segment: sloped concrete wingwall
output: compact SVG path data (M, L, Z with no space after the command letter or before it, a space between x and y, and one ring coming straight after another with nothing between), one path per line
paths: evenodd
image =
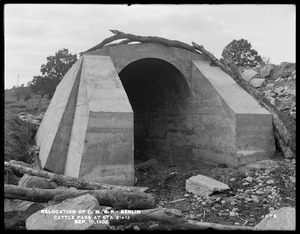
M201 143L198 155L203 158L209 161L220 162L234 166L240 166L252 162L269 158L273 156L275 152L275 140L273 131L272 116L268 111L260 106L255 99L244 90L230 77L218 67L211 67L208 62L197 61L193 61L193 77L200 82L197 86L199 91L196 95L201 104L199 106L201 110L208 109L206 115L199 116L204 126L210 126L211 130L204 131L202 135L208 135L210 144ZM216 100L214 104L212 100Z
M116 184L129 185L133 185L134 177L133 150L133 112L121 82L115 70L110 58L106 56L83 56L72 68L66 75L59 85L51 102L36 136L37 145L40 145L40 156L43 168L53 172L74 177L84 177L88 179ZM67 127L68 131L63 129Z
M41 161L41 166L46 169L63 175L66 161L66 157L69 147L68 148L71 133L71 129L73 125L73 118L77 96L76 89L78 89L78 84L80 77L80 70L82 62L82 57L71 68L57 87L54 95L50 103L36 135L36 143L40 148L39 156Z
M124 89L115 69L110 57L104 56L84 56L83 67L81 78L85 82L81 85L86 88L86 97L88 105L88 119L87 128L85 134L84 144L80 168L78 176L92 180L96 179L101 182L126 185L133 185L134 177L133 148L134 150L133 139L133 112ZM77 176L77 174L72 174L72 166L66 168L66 174ZM70 162L73 160L73 155L70 151L68 158ZM74 131L74 138L76 138L76 134ZM80 113L77 118L81 118Z

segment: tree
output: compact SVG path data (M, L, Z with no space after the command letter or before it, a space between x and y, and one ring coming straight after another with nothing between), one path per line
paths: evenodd
M262 63L263 61L260 55L259 56L256 50L252 49L251 43L244 39L239 39L241 40L234 40L230 43L223 49L222 54L221 62L225 63L226 65L229 61L230 62L234 63L237 67L244 66L255 67Z
M77 55L69 53L68 49L62 49L56 52L54 56L47 56L47 63L42 65L40 70L43 75L34 76L30 86L33 92L39 94L43 96L46 95L48 99L51 99L54 94L56 88L64 76L67 72L77 60Z
M40 94L42 98L47 94L48 85L47 84L48 82L46 77L40 76L34 76L32 81L31 82L30 86L33 93L38 94Z
M270 64L270 57L262 56L262 65Z

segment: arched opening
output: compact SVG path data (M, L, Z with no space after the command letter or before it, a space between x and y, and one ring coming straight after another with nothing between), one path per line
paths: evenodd
M143 161L151 158L155 158L161 161L169 163L174 163L176 156L181 157L179 152L180 146L185 140L185 134L189 131L187 125L186 111L189 95L189 88L184 76L175 66L163 60L154 58L144 58L131 63L121 70L119 75L134 112L134 147L135 161Z

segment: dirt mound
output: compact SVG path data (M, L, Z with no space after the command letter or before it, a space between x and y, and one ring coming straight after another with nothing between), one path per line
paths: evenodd
M18 118L18 116L7 110L5 110L5 128L4 132L5 134L5 138L4 157L5 161L15 160L20 161L24 161L24 157L26 156L26 153L31 145L33 145L33 140L36 129L34 125L27 123Z
M26 122L21 120L18 116L9 110L5 110L5 116L4 139L4 160L7 161L14 160L18 161L22 161L30 164L33 163L33 159L31 155L30 155L28 151L33 144L34 146L34 136L36 132L37 128L35 125ZM18 180L18 176L22 175L14 174L11 170L7 170L5 174L5 183L16 184Z

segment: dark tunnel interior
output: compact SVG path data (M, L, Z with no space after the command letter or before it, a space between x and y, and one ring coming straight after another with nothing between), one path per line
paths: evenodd
M189 89L185 79L181 72L173 65L163 60L151 58L141 59L131 63L121 70L119 76L126 92L134 113L134 153L136 161L143 161L152 158L156 158L161 161L166 161L171 153L174 142L173 143L169 133L176 134L180 129L184 128L184 112L189 96Z

